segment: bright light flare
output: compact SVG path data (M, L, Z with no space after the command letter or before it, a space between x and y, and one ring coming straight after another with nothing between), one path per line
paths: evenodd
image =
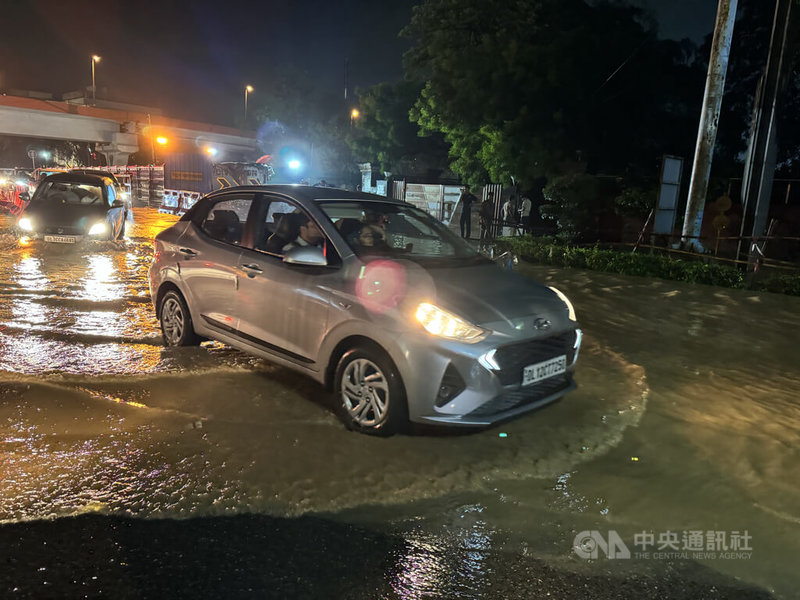
M91 57L93 62L97 63L101 61L101 57L97 55L92 55L92 57Z
M376 313L383 313L397 306L405 295L407 287L405 269L398 263L387 260L375 260L364 266L356 283L355 293L360 302L369 310Z
M209 153L209 156L213 157L217 155L218 151L216 148L212 147L206 147L205 150L208 155Z
M88 235L99 235L105 233L107 229L106 223L100 222L95 224L88 230Z
M168 138L167 138L163 136L160 136L156 137L156 143L158 143L160 145L166 145L168 142Z
M18 226L21 230L31 232L33 231L33 225L31 219L27 217L22 217L18 222Z
M289 168L295 170L299 169L301 165L300 161L295 159L296 160L290 160L288 163Z

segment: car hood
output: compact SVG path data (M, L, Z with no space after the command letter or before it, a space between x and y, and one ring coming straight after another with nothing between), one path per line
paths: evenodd
M36 205L30 204L22 215L28 217L33 221L36 230L47 228L58 227L81 231L87 230L95 223L106 219L107 207L91 205L43 204Z
M543 285L493 264L484 264L473 266L430 269L426 270L433 280L437 305L458 315L476 324L495 329L514 331L537 329L534 323L537 319L545 319L550 322L547 326L555 330L569 327L569 312L566 305L554 291Z

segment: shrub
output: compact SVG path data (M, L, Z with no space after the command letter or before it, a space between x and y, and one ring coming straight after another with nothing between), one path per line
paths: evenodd
M713 285L731 288L746 288L743 273L735 267L697 261L689 261L662 255L619 251L595 247L578 247L563 244L552 238L538 238L524 236L498 239L496 246L499 251L510 250L523 259L533 262L564 267L583 268L610 273L657 278ZM784 275L756 282L753 288L800 296L800 275Z

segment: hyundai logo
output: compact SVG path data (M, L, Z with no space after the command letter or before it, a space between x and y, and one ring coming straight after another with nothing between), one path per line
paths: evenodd
M537 330L547 330L551 327L551 323L548 319L542 318L537 318L533 323L533 327Z

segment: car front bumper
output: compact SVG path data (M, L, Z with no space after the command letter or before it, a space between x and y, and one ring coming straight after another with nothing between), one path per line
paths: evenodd
M438 341L432 344L431 339L405 342L397 361L406 389L410 418L413 422L455 426L487 426L539 408L556 400L576 387L572 376L582 340L581 329L573 329L535 339L494 344L469 345ZM527 385L522 384L524 367L566 354L566 371Z

